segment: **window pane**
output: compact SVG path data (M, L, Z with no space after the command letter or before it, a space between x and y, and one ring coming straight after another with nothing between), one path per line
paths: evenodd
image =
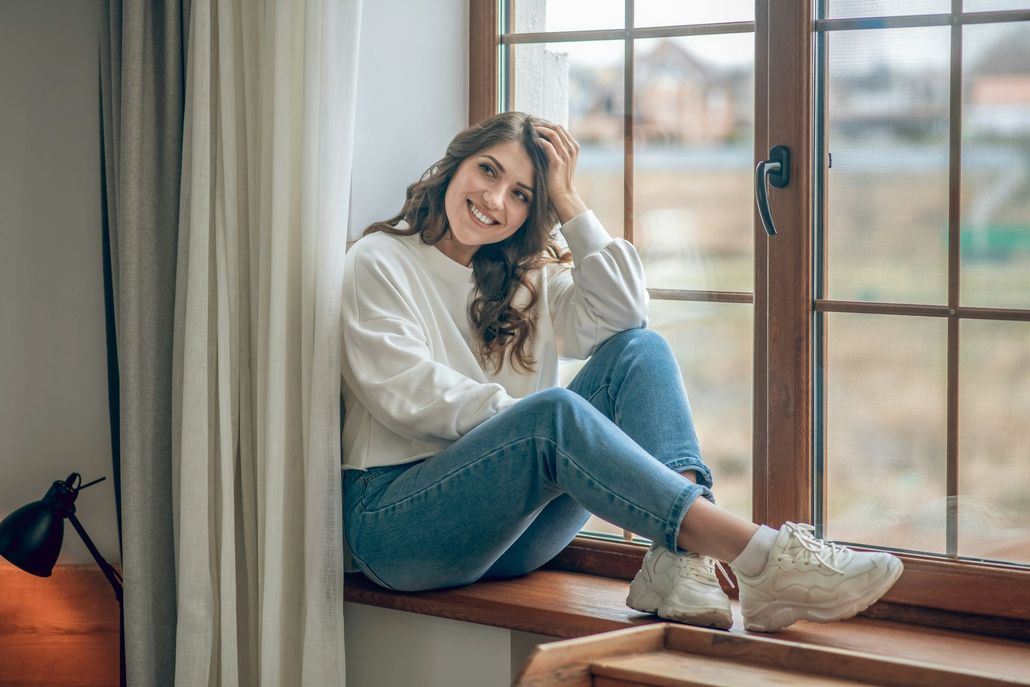
M753 289L753 242L754 33L734 34L640 40L635 42L634 115L634 240L644 262L651 288L748 291Z
M827 282L829 299L942 304L947 301L949 65L950 27L836 31L828 35L827 98L827 149L830 160L826 176L827 225L826 230Z
M1030 322L961 321L960 373L958 548L960 555L1030 564L1030 425L1026 422L1030 414Z
M515 32L522 33L549 31L572 31L606 29L620 29L625 27L625 9L624 0L507 0L514 3L515 13Z
M752 519L752 393L753 307L749 304L729 304L651 300L649 327L662 334L674 350L682 375L705 462L713 471L715 496L719 505L748 520ZM584 527L584 531L622 534L621 529L593 516ZM572 363L563 370L562 383L567 385L583 363Z
M827 8L826 17L833 18L909 15L918 14L951 13L951 0L822 0L823 5Z
M825 413L826 535L836 540L933 552L946 551L946 386L947 382L946 319L838 313L826 313Z
M961 301L963 305L1015 308L1030 308L1030 23L971 25L963 28L963 122L961 256Z
M622 41L578 42L516 45L512 47L515 68L514 83L514 108L567 126L581 146L576 172L576 187L585 202L613 236L623 236L624 152L624 45Z
M661 333L673 348L682 374L704 459L714 475L714 492L719 505L749 520L752 516L752 446L753 306L749 304L652 300L649 315L649 327Z
M970 12L1000 10L1030 9L1030 0L964 0L963 8L965 12Z
M719 2L669 2L669 0L636 0L634 7L634 26L641 27L745 21L754 21L755 0L723 0Z

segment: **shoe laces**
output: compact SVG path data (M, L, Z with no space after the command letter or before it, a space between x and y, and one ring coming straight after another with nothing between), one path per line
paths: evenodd
M788 522L783 525L789 532L792 545L788 545L787 549L794 549L793 553L795 557L807 561L814 560L819 564L838 574L845 574L839 566L845 563L850 554L850 550L843 546L814 537L815 528L810 524Z
M731 588L735 588L734 583L720 562L710 557L691 552L677 557L677 564L681 576L699 579L718 585L718 578L715 572L717 569L727 581Z

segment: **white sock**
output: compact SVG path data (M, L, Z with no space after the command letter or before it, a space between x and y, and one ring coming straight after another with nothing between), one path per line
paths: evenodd
M769 553L773 546L778 535L778 531L765 525L761 525L738 556L730 562L731 568L739 574L751 577L761 574L766 566Z

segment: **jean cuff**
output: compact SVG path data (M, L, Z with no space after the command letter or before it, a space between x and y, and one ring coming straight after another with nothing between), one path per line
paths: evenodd
M696 484L687 484L674 502L669 518L666 523L665 536L665 547L676 554L682 553L677 544L677 539L681 524L689 509L696 499L701 496L714 503L714 498L711 491L707 486Z
M694 458L683 458L667 464L668 467L678 473L684 472L688 470L696 471L698 484L711 489L713 485L712 475L710 469L700 459Z

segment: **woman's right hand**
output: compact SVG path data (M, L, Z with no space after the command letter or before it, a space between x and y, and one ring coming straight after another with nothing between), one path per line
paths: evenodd
M580 146L566 129L560 125L544 122L534 128L540 137L538 143L544 150L549 162L549 169L547 182L551 202L562 224L588 209L574 187L575 166L577 162Z

